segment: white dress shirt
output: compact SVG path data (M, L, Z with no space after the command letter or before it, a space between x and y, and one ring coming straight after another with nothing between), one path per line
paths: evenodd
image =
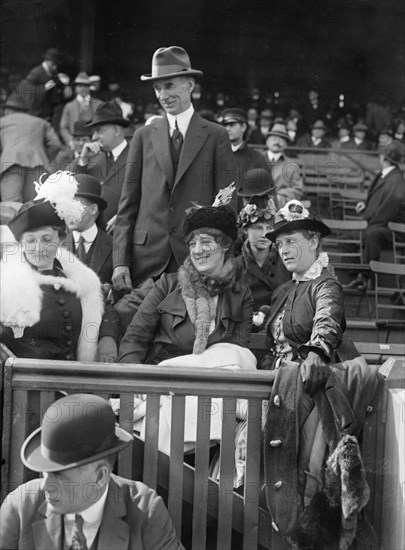
M114 162L116 162L116 161L125 148L127 144L127 141L124 139L121 143L114 148L111 152L113 156Z
M267 151L267 155L270 162L273 163L277 163L282 155L282 152L276 153L270 152L272 151Z
M100 499L88 508L80 513L83 519L83 532L87 542L87 547L90 548L96 537L99 528L101 524L108 492L108 484ZM71 547L72 541L72 534L75 518L75 514L66 514L64 517L64 534L65 536L64 545L65 550Z
M98 226L94 223L91 227L83 232L82 233L74 230L72 231L73 235L74 243L76 251L79 244L79 240L81 236L83 236L84 242L84 246L86 254L87 254L90 248L97 236L98 232Z
M394 166L390 166L385 168L381 171L381 174L382 178L385 178L388 174L390 172L396 167Z
M194 113L194 108L192 104L188 109L181 113L175 116L167 113L167 117L169 125L170 136L172 136L175 129L175 124L177 119L178 128L184 138L186 134L188 128L192 117Z

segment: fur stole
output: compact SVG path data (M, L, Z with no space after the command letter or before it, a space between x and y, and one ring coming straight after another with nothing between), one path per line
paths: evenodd
M178 270L178 278L179 284L189 317L195 328L195 337L193 349L193 353L201 353L206 349L208 338L212 330L212 323L215 322L216 310L216 304L214 297L222 293L233 284L235 268L233 262L229 260L225 262L220 272L214 276L208 276L197 271L189 256Z
M57 288L63 288L67 291L73 293L80 299L82 308L82 325L77 350L77 359L83 361L94 361L97 354L99 328L104 311L104 304L101 289L101 285L97 275L68 250L62 248L58 249L57 257L60 262L66 278L42 274L32 268L25 258L21 247L16 245L13 252L2 258L0 267L1 279L1 306L0 320L4 325L12 328L15 338L22 338L25 327L34 325L40 321L43 293L40 285L53 285Z

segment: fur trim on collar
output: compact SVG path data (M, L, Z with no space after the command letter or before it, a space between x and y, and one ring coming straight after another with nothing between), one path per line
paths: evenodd
M40 285L53 285L57 288L63 288L67 291L75 294L80 299L82 308L82 325L77 350L77 359L83 361L94 361L97 354L99 328L104 311L104 304L101 289L101 285L97 275L68 250L61 247L58 251L57 257L67 278L41 274L34 270L26 260L21 247L17 246L12 253L2 258L0 267L1 279L1 291L0 295L1 305L0 321L6 326L10 326L13 330L15 338L22 338L25 327L34 325L39 322L41 313L43 293Z

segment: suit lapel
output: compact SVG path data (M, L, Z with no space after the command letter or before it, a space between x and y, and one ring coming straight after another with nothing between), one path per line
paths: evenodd
M113 164L108 172L104 180L104 184L108 182L111 178L114 180L114 177L126 163L126 160L128 148L128 143L125 148L121 153L117 159ZM104 154L105 170L107 170L107 158Z
M32 530L35 550L60 550L63 548L62 537L63 530L62 525L62 515L52 513L47 510L47 504L44 502L38 509L38 515L42 516L42 518L32 523Z
M184 141L175 178L174 185L176 185L195 158L202 147L207 138L209 133L208 126L204 120L195 113L194 113L191 119Z
M101 268L110 254L111 248L109 245L109 240L107 236L104 232L99 229L96 238L91 247L88 254L89 262L89 266L92 270L98 274Z
M121 519L127 515L127 507L124 499L124 495L119 486L111 478L102 521L99 532L98 544L97 546L98 550L126 550L129 548L130 536L130 530L129 525Z
M152 133L152 144L156 157L170 187L172 187L173 181L173 165L171 156L169 132L168 123L166 117L161 121L156 121L153 126Z

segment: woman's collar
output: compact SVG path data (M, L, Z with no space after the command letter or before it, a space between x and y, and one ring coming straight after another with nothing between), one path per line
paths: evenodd
M299 282L302 281L307 281L315 279L321 275L323 269L327 267L329 263L329 258L327 252L321 252L316 260L306 272L302 275L298 275L293 272L292 279Z

